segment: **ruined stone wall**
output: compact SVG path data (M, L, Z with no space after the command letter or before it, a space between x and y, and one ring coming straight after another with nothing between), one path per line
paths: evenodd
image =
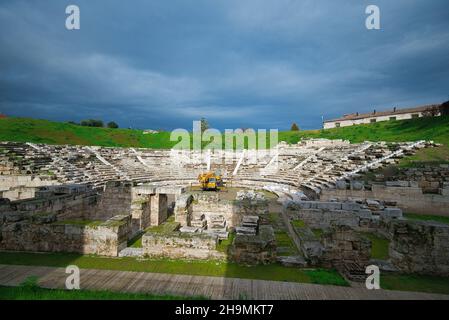
M434 222L397 220L391 223L390 229L392 241L390 243L390 248L389 252L392 263L402 272L449 276L449 225Z
M239 220L237 216L235 216L234 211L234 206L232 201L219 200L218 202L200 200L192 202L192 211L193 217L198 216L204 214L209 226L210 224L210 215L222 215L227 222L227 226L232 227L238 224Z
M248 265L265 264L274 263L276 260L276 240L272 226L266 225L259 226L259 231L257 235L247 235L237 234L231 247L230 254L230 258L235 262Z
M369 200L361 203L353 202L335 202L305 201L289 202L283 209L292 220L303 220L308 227L315 229L326 229L335 225L343 225L348 226L359 231L371 231L385 228L386 224L392 219L397 219L402 217L402 210L394 207L386 207L381 202Z
M29 219L11 222L12 221L4 221L0 226L0 249L5 250L41 252L68 252L86 254L95 254L107 256L117 256L119 251L127 245L128 237L130 233L130 216L117 216L105 222L98 225L87 225L67 224L56 221L56 214L40 215L33 215Z
M40 187L54 185L58 182L51 176L45 176L23 175L0 175L0 197L8 199L12 201L34 198L35 194L35 190Z
M218 241L217 237L208 234L172 232L160 234L156 233L146 233L142 238L142 245L145 256L152 257L162 257L176 259L222 259L227 258L225 254L217 251L216 248Z
M325 266L337 266L346 262L356 262L362 265L368 264L371 254L371 242L366 238L361 236L351 228L347 226L334 226L327 232L322 235L323 253L320 259L320 263Z
M442 164L438 165L427 165L423 167L411 168L397 168L397 169L393 176L386 177L380 174L376 176L376 181L386 182L386 185L398 183L400 187L407 183L411 186L415 186L421 188L424 193L428 193L441 194L441 189L448 189L449 177L449 164Z
M251 199L245 198L243 199L236 199L234 202L235 209L233 210L236 212L241 216L245 215L254 216L266 216L268 213L268 202L265 198L261 199Z
M231 228L239 225L241 223L243 215L256 215L262 218L261 223L265 223L268 218L268 202L264 197L258 198L238 197L234 200L229 200L219 199L218 193L192 193L193 198L192 205L192 216L193 218L204 214L209 225L210 221L209 217L212 215L222 215L225 219L227 223L226 225ZM249 192L244 192L245 196ZM251 194L256 194L253 191Z
M372 185L372 190L329 189L323 190L320 196L320 199L326 201L336 198L340 200L357 199L378 199L378 200L394 202L400 208L407 212L427 214L434 214L438 215L449 216L449 193L435 194L424 194L421 188L417 187L403 187L379 185ZM443 188L443 192L447 192Z
M143 195L137 196L139 195L134 194L131 206L131 214L132 234L136 234L150 226L151 220L150 221L151 209L150 204L151 198L150 200L150 195Z
M8 200L4 200L0 205L0 217L10 222L21 221L26 219L34 215L39 214L53 213L58 216L58 220L71 219L82 219L86 216L90 215L98 200L98 195L91 190L80 193L75 192L60 195L56 195L52 192L47 193L43 190L41 190L36 193L36 198L11 202Z
M324 249L320 238L313 233L311 229L307 226L294 226L294 230L298 237L300 241L300 248L304 256L311 265L318 265Z
M163 222L167 220L167 195L165 194L155 194L150 196L150 225L159 225Z
M116 215L127 214L131 214L132 200L132 190L133 184L128 182L119 182L113 181L107 183L102 193L96 208L94 209L86 219L97 220L105 220L110 218Z
M181 226L189 226L192 219L192 208L193 196L190 194L183 194L178 197L178 198L175 204L174 212L175 216L175 221L180 223Z

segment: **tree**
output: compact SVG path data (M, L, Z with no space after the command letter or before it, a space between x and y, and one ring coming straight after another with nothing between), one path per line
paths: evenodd
M117 123L113 121L112 121L108 123L107 126L109 128L116 129L114 128L119 128L119 127Z
M104 127L103 121L101 120L90 119L88 120L82 120L80 123L81 126L98 127Z
M201 123L201 131L202 133L208 129L209 129L209 125L207 120L203 117L203 119L202 117L200 121Z
M439 107L430 107L428 108L422 112L422 116L425 117L434 117L439 115L441 110L440 109Z
M296 123L293 123L290 130L293 131L299 131L300 129Z
M446 102L445 102L440 106L441 114L442 115L449 115L449 101L448 101Z

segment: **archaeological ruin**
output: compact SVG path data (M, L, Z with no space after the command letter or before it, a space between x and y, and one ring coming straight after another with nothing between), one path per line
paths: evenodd
M169 150L52 145L12 142L0 142L0 250L40 252L69 252L116 257L133 257L187 259L215 259L248 265L278 263L289 266L304 267L315 266L337 268L350 279L358 280L368 264L376 264L383 270L449 276L449 224L410 220L402 213L409 212L449 215L449 168L443 165L436 168L404 169L392 177L377 176L367 182L362 175L397 162L402 157L414 154L418 149L435 147L435 143L424 141L401 143L367 142L355 144L342 140L310 139L291 145L281 142L274 153L269 151L250 162L249 152L237 153L236 157L227 157L227 151L204 152L205 156L192 151L185 159ZM218 192L203 191L198 187L197 176L206 169L220 172L227 186ZM388 243L388 257L376 260L372 255L372 240L374 236ZM293 244L289 247L282 240L286 237Z

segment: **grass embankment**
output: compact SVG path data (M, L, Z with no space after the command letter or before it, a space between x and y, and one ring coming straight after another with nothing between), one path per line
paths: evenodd
M0 286L0 300L204 300L204 297L185 297L169 295L140 294L136 293L125 293L106 291L74 290L48 289L39 287L37 284L38 279L35 277L29 277L23 284L17 287Z
M449 145L444 145L439 147L431 148L427 148L418 150L414 155L402 158L399 163L397 167L404 168L420 167L429 166L436 166L442 164L449 164Z
M279 230L275 232L276 244L278 249L281 249L277 252L278 256L288 256L297 255L298 253L295 245L293 241L286 231L283 231Z
M143 134L143 130L97 128L86 127L65 123L25 118L12 118L0 119L0 141L32 142L36 143L57 144L92 145L111 147L136 147L169 149L177 143L170 141L170 132L162 132L155 134ZM449 116L443 117L423 118L399 121L388 121L362 125L324 130L284 131L279 132L279 140L291 143L296 143L302 138L314 138L347 139L354 143L366 141L387 141L391 142L400 141L433 140L449 146Z
M87 127L66 123L43 120L24 118L14 118L8 118L0 119L0 141L7 141L26 142L50 144L91 145L110 147L141 147L161 149L170 148L177 143L170 141L170 132L162 132L154 134L144 134L142 130L101 128Z
M420 275L411 275L388 273L382 273L380 283L382 289L391 290L407 291L424 292L430 293L449 294L449 277L426 276Z
M0 252L0 264L41 266L64 267L68 265L76 265L80 268L85 269L99 269L144 272L196 275L203 276L215 276L237 278L282 281L306 283L327 284L346 286L349 284L334 270L314 269L303 269L284 267L279 264L261 265L250 267L227 262L207 261L167 260L163 259L147 260L141 260L127 257L119 258L114 258L63 253L34 253L12 252Z
M414 220L429 221L434 221L442 223L449 224L449 217L444 216L428 215L421 214L405 213L404 216L408 219Z

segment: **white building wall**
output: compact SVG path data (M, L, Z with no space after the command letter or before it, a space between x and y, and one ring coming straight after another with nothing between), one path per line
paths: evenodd
M340 123L339 127L345 127L355 125L363 124L367 124L371 123L371 120L375 118L376 122L389 121L391 117L395 117L397 121L398 120L402 120L411 119L413 114L418 114L420 118L421 117L423 116L421 112L414 112L410 113L406 113L393 115L383 116L377 116L373 115L372 117L362 118L364 119L349 120L335 121L325 122L324 125L324 129L328 129L337 127L337 123Z

